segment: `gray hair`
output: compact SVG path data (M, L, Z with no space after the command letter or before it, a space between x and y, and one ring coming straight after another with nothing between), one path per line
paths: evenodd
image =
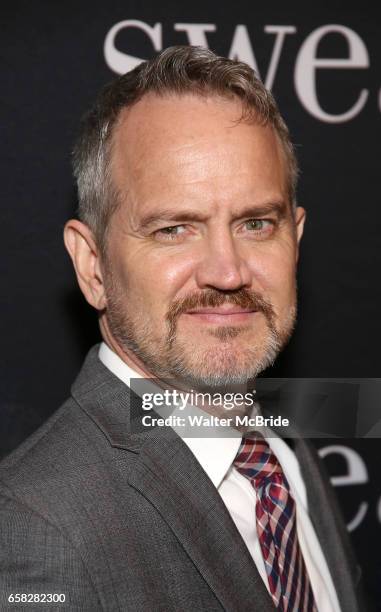
M274 98L247 64L218 56L206 48L190 46L175 46L166 49L153 59L141 63L134 69L109 83L101 92L93 107L82 119L80 134L73 150L73 168L78 187L79 206L78 211L79 218L90 227L100 248L104 252L109 219L120 203L119 193L112 181L110 169L112 134L122 109L133 105L150 91L158 95L194 93L200 95L214 94L229 98L239 98L242 102L242 120L249 120L271 125L279 137L285 153L288 169L288 192L290 201L294 206L298 170L296 157L287 126L281 116Z

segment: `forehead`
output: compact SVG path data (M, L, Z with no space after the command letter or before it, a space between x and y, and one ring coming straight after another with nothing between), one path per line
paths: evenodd
M240 121L242 114L242 103L237 99L227 99L217 96L201 96L192 94L159 96L154 94L147 94L135 105L122 111L113 134L112 159L112 176L116 186L129 201L142 206L153 199L155 190L164 196L168 192L172 197L176 192L182 196L185 192L189 198L202 192L205 199L239 197L247 190L255 192L260 199L264 191L274 190L274 197L286 196L286 165L284 152L278 136L270 125L264 126L254 121Z

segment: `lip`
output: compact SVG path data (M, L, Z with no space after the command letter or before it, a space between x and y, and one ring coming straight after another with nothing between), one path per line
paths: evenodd
M243 309L234 305L230 305L227 307L202 308L186 312L185 314L201 322L210 323L234 325L238 324L242 322L247 322L257 311L250 309Z
M229 315L236 314L249 313L256 312L252 309L243 309L237 306L231 305L232 306L210 307L202 308L194 310L187 311L186 315L187 314L208 314Z

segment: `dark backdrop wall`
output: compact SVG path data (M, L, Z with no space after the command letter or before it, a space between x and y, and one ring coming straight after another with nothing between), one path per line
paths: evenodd
M81 298L62 240L63 222L75 213L76 200L70 167L70 151L81 115L104 83L171 44L203 44L224 55L244 60L257 68L263 80L274 91L296 144L302 170L298 200L309 212L302 248L299 275L299 321L294 338L269 375L283 377L379 377L381 232L380 187L380 135L381 87L379 49L380 32L377 2L274 2L195 0L191 2L114 0L91 0L58 2L20 1L2 3L1 187L0 230L1 317L0 452L4 456L38 426L57 408L65 396L89 346L99 339L96 318ZM381 609L381 593L377 591L381 578L380 548L381 494L378 439L356 440L318 440L332 477L370 590Z

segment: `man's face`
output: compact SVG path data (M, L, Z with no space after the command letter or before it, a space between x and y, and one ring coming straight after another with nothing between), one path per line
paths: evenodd
M107 257L104 263L104 276L107 304L102 323L124 354L150 375L181 380L193 386L244 383L270 364L290 335L295 318L296 300L295 272L298 240L303 224L303 209L298 209L294 217L288 198L286 161L280 142L271 127L239 121L242 111L241 102L213 96L205 98L192 95L158 97L150 93L131 108L123 111L114 135L112 162L112 177L121 197L121 205L111 218L107 242Z

